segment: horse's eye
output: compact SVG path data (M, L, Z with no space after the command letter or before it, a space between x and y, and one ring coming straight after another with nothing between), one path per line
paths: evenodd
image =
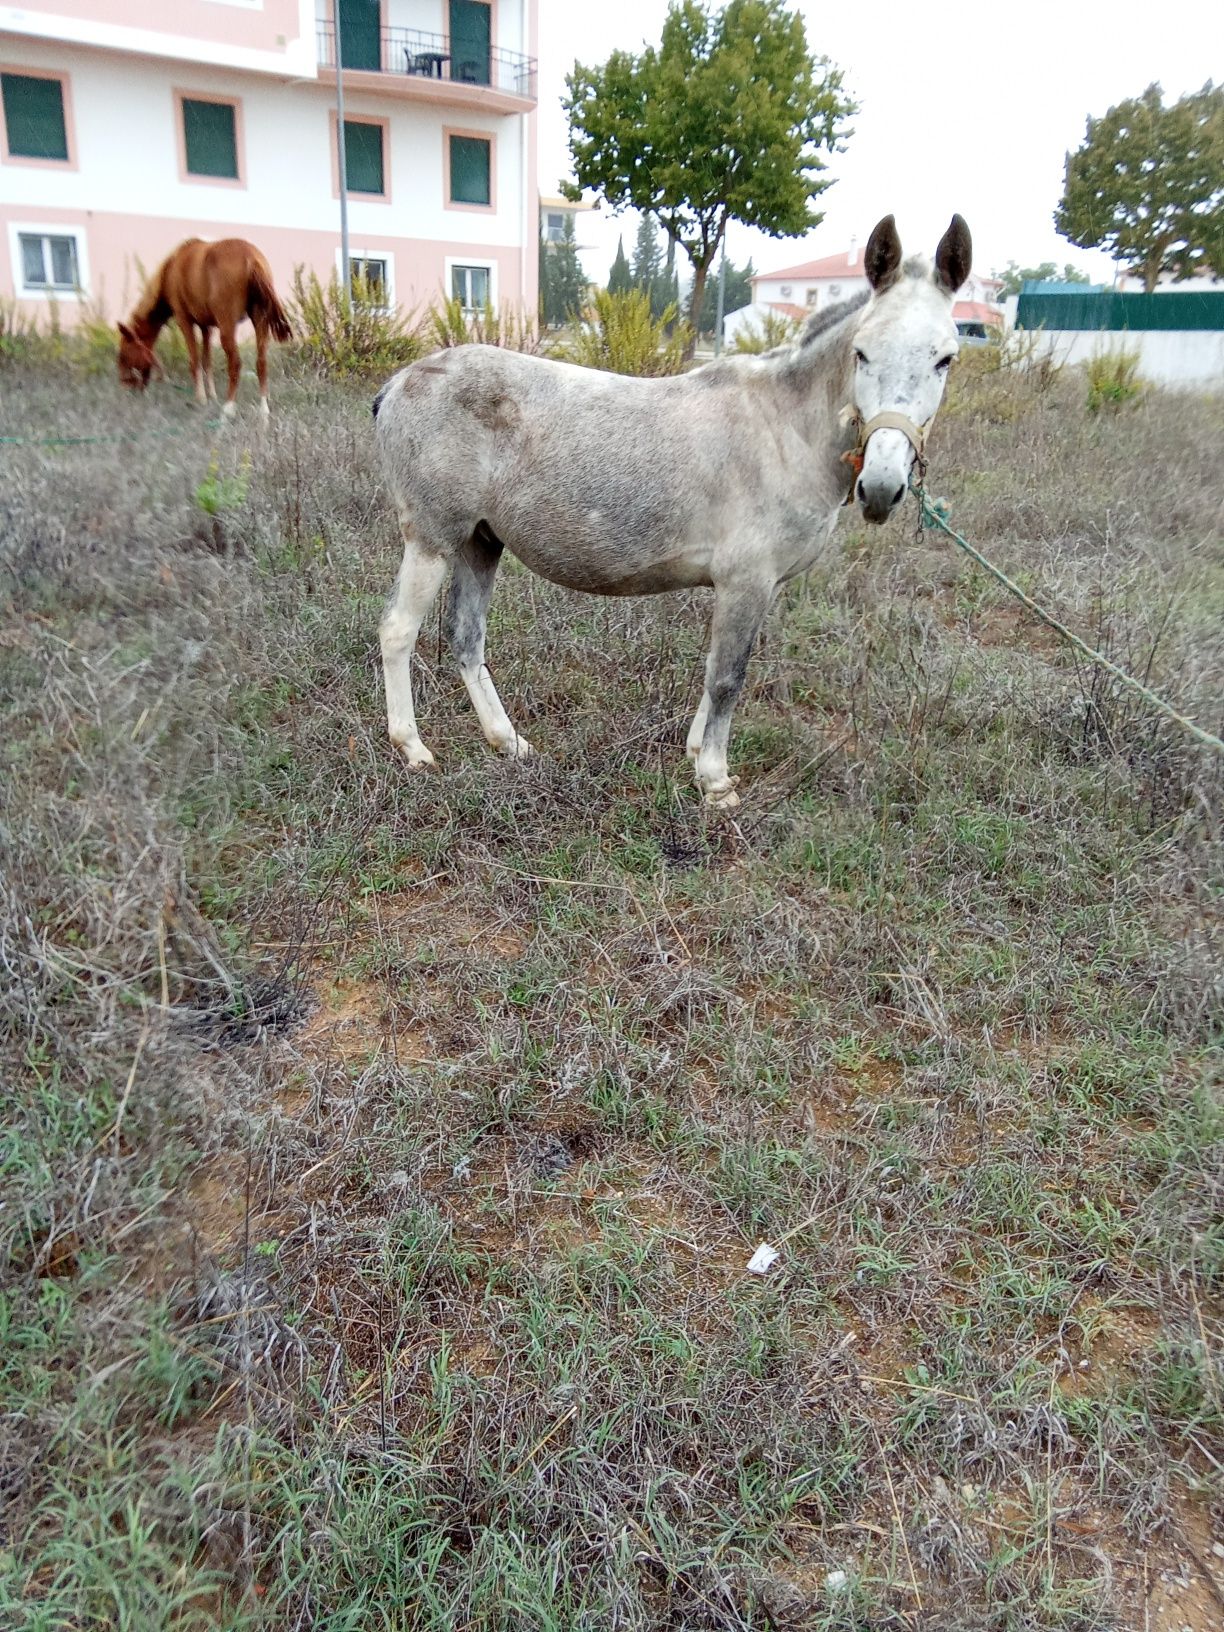
M954 359L955 354L949 354L938 361L936 365L937 370L941 372L947 370Z

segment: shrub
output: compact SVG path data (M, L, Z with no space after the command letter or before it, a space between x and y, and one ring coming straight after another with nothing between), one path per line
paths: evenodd
M37 338L37 325L35 319L21 311L16 300L11 298L0 301L0 362L13 362L27 358L31 353Z
M641 289L621 294L597 291L581 322L572 332L569 351L570 359L583 366L630 375L655 377L679 374L686 368L686 351L690 336L689 324L676 321L676 307L671 305L656 319L652 318L648 292Z
M759 354L773 350L791 342L798 333L799 322L780 313L766 312L760 324L753 322L742 327L737 333L731 350L737 354Z
M952 415L966 414L995 423L1011 423L1023 417L1053 386L1062 373L1063 365L1040 347L1037 332L1021 330L1004 336L995 334L985 345L962 347L950 373L943 412Z
M536 324L524 313L508 310L499 314L488 304L476 311L465 309L459 296L454 296L429 309L429 336L437 350L468 344L485 344L528 353L537 353L543 348Z
M299 266L294 271L291 318L299 338L294 354L308 369L327 377L357 377L385 375L423 356L427 347L410 314L383 305L381 288L356 274L348 291L334 272L325 286L316 273Z
M1090 359L1084 366L1088 385L1087 409L1094 413L1105 407L1115 411L1141 394L1143 386L1137 375L1140 356L1137 351L1121 350L1117 352L1103 352Z

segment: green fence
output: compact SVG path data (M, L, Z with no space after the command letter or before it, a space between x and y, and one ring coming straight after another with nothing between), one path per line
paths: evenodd
M1181 292L1154 294L1128 294L1108 291L1097 293L1022 293L1018 302L1016 328L1029 330L1043 328L1050 331L1224 331L1224 291Z

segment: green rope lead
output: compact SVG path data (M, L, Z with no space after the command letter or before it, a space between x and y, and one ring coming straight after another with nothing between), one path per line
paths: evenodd
M945 533L980 566L1022 602L1033 614L1091 661L1104 669L1208 748L1224 755L1224 742L1178 711L1167 701L1091 646L1035 602L1020 586L951 527L949 521L950 507L947 500L930 498L920 481L913 487L920 504L920 526L930 529L937 528Z
M109 444L144 437L158 439L179 437L199 428L218 428L226 423L222 418L218 417L195 426L185 425L157 430L142 430L134 429L110 434L93 436L40 438L31 436L0 435L0 445L44 447L62 447Z

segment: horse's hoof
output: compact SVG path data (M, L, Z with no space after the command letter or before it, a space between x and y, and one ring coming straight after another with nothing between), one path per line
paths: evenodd
M524 760L530 757L537 757L537 752L525 737L517 734L502 746L499 751L509 758L519 760Z
M407 744L399 743L394 744L398 752L409 768L418 771L436 766L435 755L419 740Z
M730 778L724 786L703 788L706 806L722 811L730 811L738 807L741 801L736 789L738 778Z
M230 419L234 417L236 413L236 404L232 401L227 401L221 409L221 414L224 419Z

